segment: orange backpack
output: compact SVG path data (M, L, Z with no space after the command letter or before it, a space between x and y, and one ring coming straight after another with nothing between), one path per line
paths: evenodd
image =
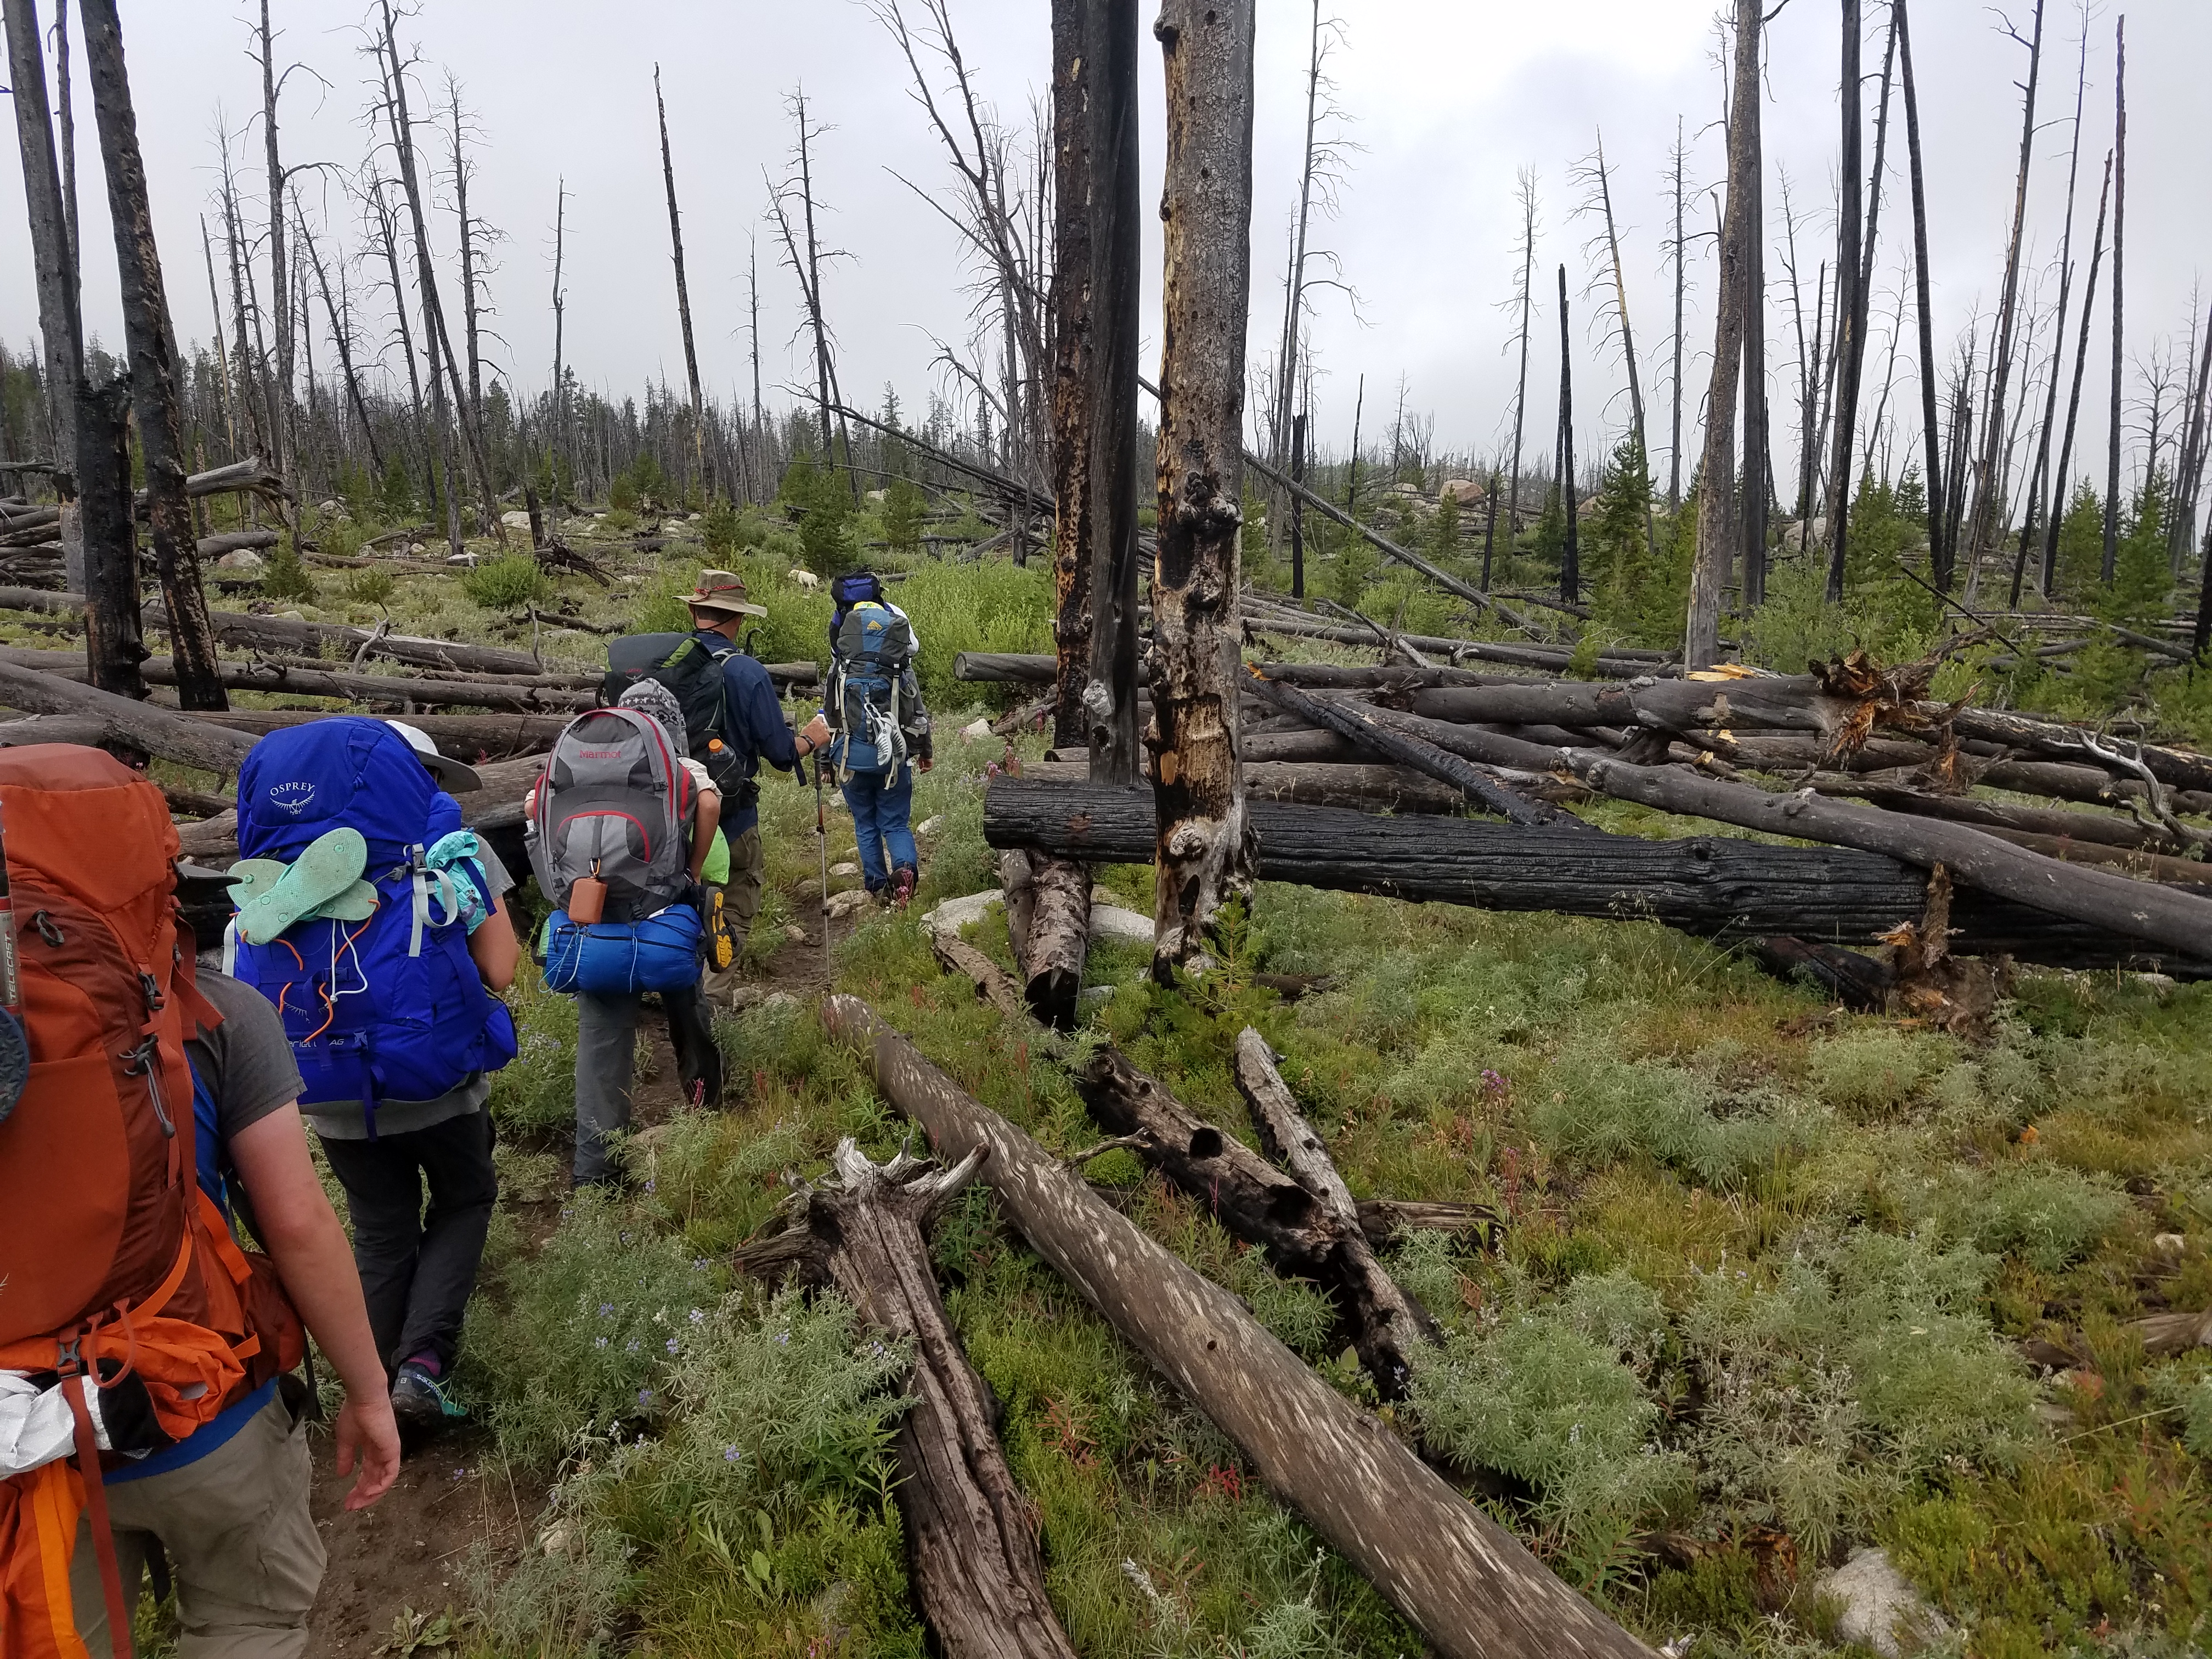
M66 1396L76 1452L0 1481L0 1659L82 1659L69 1594L68 1565L81 1510L89 1508L117 1652L127 1652L131 1612L123 1604L100 1479L102 1432L111 1446L143 1451L180 1440L303 1356L304 1335L265 1256L249 1259L197 1177L193 1080L184 1042L221 1017L196 988L191 937L179 929L173 893L179 840L160 788L99 750L58 744L0 750L0 830L17 930L23 1019L32 1058L27 1087L0 1125L0 1366Z

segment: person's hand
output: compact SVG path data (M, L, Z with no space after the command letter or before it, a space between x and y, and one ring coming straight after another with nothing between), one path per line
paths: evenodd
M819 750L829 743L830 733L825 716L817 711L811 720L798 734L805 738L810 752Z
M400 1447L398 1428L389 1399L380 1393L364 1396L349 1393L335 1421L336 1473L342 1477L352 1472L358 1460L360 1475L343 1506L349 1511L362 1510L377 1502L393 1484L400 1462Z
M926 774L932 769L933 763L933 757L923 756L916 762L918 771Z

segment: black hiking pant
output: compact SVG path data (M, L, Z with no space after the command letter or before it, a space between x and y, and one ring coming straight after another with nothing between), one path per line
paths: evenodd
M354 1254L374 1340L389 1372L421 1352L436 1357L442 1374L450 1374L498 1192L492 1157L495 1133L488 1108L422 1128L367 1139L321 1139L324 1152L346 1192L354 1232Z

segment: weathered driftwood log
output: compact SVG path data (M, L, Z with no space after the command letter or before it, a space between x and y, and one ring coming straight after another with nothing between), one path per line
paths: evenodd
M1964 796L1937 793L1929 789L1823 772L1808 781L1818 793L1858 798L1887 811L1942 818L1997 832L2026 833L2046 839L2118 848L2147 849L2166 842L2163 830L2112 814L2029 806Z
M234 771L252 744L249 737L209 725L189 715L118 696L0 658L0 703L33 714L96 718L106 723L108 739L182 764L227 775ZM81 675L84 670L82 658L71 658Z
M275 530L247 530L216 534L198 538L194 548L201 558L212 560L236 551L257 551L276 547L281 538Z
M1485 1238L1504 1218L1495 1208L1486 1205L1448 1201L1382 1200L1358 1200L1357 1206L1360 1227L1370 1245L1378 1249L1389 1247L1403 1233L1426 1231Z
M773 1279L793 1267L815 1282L833 1281L869 1325L912 1346L914 1366L906 1386L915 1401L901 1422L893 1449L900 1479L896 1489L917 1598L939 1650L950 1659L1075 1659L1073 1650L1051 1608L1027 1504L1013 1479L994 1428L994 1401L962 1351L935 1282L924 1232L943 1205L972 1179L987 1151L975 1146L950 1170L901 1154L877 1166L848 1138L835 1152L836 1184L795 1194L753 1246L738 1253L740 1266Z
M1189 1268L1103 1200L1030 1137L971 1098L855 998L827 998L823 1018L834 1034L863 1049L884 1098L922 1126L940 1158L957 1158L988 1148L981 1177L1030 1245L1253 1461L1263 1480L1369 1578L1446 1659L1527 1659L1604 1656L1650 1657L1650 1651L1553 1577L1512 1536L1463 1498L1376 1419L1346 1400L1258 1325L1236 1297Z
M1964 825L1875 810L1822 798L1809 791L1781 795L1669 767L1638 767L1594 750L1566 750L1563 756L1577 776L1608 794L1668 811L1891 856L1922 869L1948 868L1955 880L1989 894L2183 955L2201 954L2212 960L2212 897L2133 880L2103 870L2060 863Z
M1361 1227L1358 1206L1318 1134L1307 1121L1276 1067L1274 1057L1259 1032L1247 1026L1236 1042L1234 1075L1265 1150L1340 1225L1328 1279L1347 1307L1347 1322L1355 1332L1366 1332L1376 1358L1361 1352L1384 1399L1401 1398L1410 1382L1409 1352L1437 1335L1433 1320L1385 1271ZM1387 1379L1376 1371L1378 1364L1390 1371Z
M1532 801L1505 787L1464 760L1421 739L1382 727L1357 703L1325 702L1255 673L1251 683L1263 701L1287 714L1325 727L1382 757L1459 789L1468 802L1522 825L1552 822L1561 815L1548 804Z
M1367 1245L1355 1212L1347 1216L1224 1130L1194 1114L1156 1080L1136 1070L1119 1051L1109 1046L1075 1078L1076 1086L1096 1121L1205 1209L1234 1237L1262 1249L1277 1272L1319 1282L1333 1293L1341 1329L1384 1399L1402 1398L1410 1376L1409 1350L1424 1336L1426 1322L1390 1285Z
M1960 710L1953 720L1954 729L1962 737L1980 738L2053 757L2097 763L2081 742L2085 737L2099 738L2099 733L2004 711L1972 708ZM2143 744L2139 757L2161 781L2179 788L2212 794L2212 757L2153 744ZM2135 744L2100 738L2104 745L2137 754Z
M983 951L942 929L930 929L932 951L947 971L968 977L980 994L1007 1018L1020 1022L1031 1017L1020 987Z
M1087 868L1079 862L1059 858L1032 859L1033 904L1026 945L1021 956L1025 973L1024 994L1029 1006L1041 1021L1056 1030L1072 1030L1087 956L1091 880Z
M1617 920L1654 919L1698 934L1736 939L1784 934L1829 943L1869 945L1925 909L1925 874L1894 858L1837 847L1782 847L1715 836L1668 842L1446 817L1382 817L1332 808L1254 803L1261 878L1419 901L1440 901L1508 911L1545 911ZM1148 862L1152 820L1143 793L999 778L986 794L985 835L991 845L1048 851L1097 862ZM2212 972L2212 955L2149 948L2133 936L2080 924L2027 906L1970 891L1960 895L1952 916L1960 953L2002 954L2063 966L2154 967L2188 975Z

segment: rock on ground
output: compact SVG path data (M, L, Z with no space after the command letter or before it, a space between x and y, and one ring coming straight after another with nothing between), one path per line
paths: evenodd
M872 897L865 890L855 889L831 895L825 908L831 921L842 921L868 907L872 902Z
M1001 902L1003 894L996 888L944 901L922 917L924 926L933 932L956 936L969 923L982 920L991 907Z
M1898 1659L1948 1633L1948 1623L1902 1576L1881 1547L1868 1547L1854 1553L1843 1566L1827 1575L1815 1586L1818 1593L1841 1604L1836 1631L1844 1640L1865 1644L1885 1659Z
M222 556L215 562L216 568L249 574L260 574L265 571L266 562L261 554L251 550L237 550Z
M1094 896L1089 920L1089 933L1092 939L1118 939L1152 945L1156 936L1153 919L1117 905L1097 902Z

